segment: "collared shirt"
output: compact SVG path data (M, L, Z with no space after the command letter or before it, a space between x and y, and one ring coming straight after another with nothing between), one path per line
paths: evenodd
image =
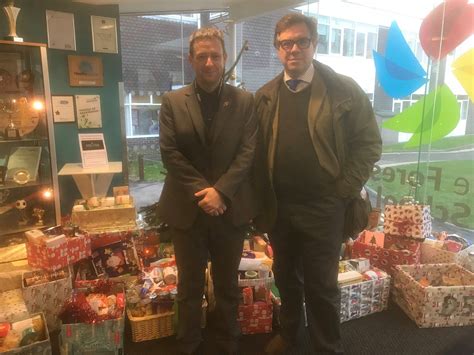
M209 93L204 90L196 83L195 87L198 100L201 109L201 113L205 123L208 128L210 127L215 116L218 110L220 92L222 84L218 85L215 90Z
M300 76L296 78L292 78L285 70L284 75L284 82L290 91L294 92L298 92L304 89L309 85L311 84L314 74L314 67L312 63L311 64L308 68L305 73L304 73ZM296 89L297 90L292 90L288 87L287 82L287 81L291 79L297 79L301 80Z

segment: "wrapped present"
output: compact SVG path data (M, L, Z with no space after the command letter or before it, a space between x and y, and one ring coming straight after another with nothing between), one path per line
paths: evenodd
M472 245L462 250L457 254L456 258L456 262L468 270L472 272L474 272L474 245Z
M10 324L10 328L0 345L0 352L4 355L21 355L44 354L51 354L52 352L51 344L48 330L44 316L41 312L37 314L26 315L20 319Z
M269 303L259 301L249 305L239 305L238 312L238 321L240 325L242 334L249 334L270 333L272 332L273 310L273 305L270 301Z
M134 229L136 228L136 211L131 198L128 204L116 204L114 198L104 197L105 198L92 197L87 202L87 208L83 207L86 205L79 203L84 201L77 201L72 211L71 220L74 224L89 232L100 231L98 232L108 231Z
M394 283L392 293L394 300L411 319L415 321L418 326L423 328L474 325L474 274L458 265L451 263L451 264L398 265L394 274Z
M92 252L92 259L97 273L99 277L105 274L109 277L116 277L128 274L136 275L139 270L139 263L137 254L134 245L133 240L125 240L98 248Z
M123 241L131 241L139 235L139 230L136 228L132 229L115 230L105 231L88 231L84 234L90 238L91 242L91 250L93 251L99 248L112 244Z
M15 289L10 291L0 292L0 322L12 322L27 317L29 313L24 300L21 289Z
M73 299L68 301L60 316L62 320L59 342L61 354L67 354L104 353L108 352L115 353L123 350L124 318L124 293L123 286L118 284L101 281L102 282L93 283L86 289L75 290L73 294ZM113 309L110 302L110 298L114 300ZM87 304L83 301L87 299Z
M380 247L375 244L370 244L366 243L367 240L371 240L374 232L366 230L362 232L354 242L351 253L352 253L352 258L368 258L372 266L379 268L391 274L395 265L399 265L416 264L420 262L420 257L421 251L420 242L411 238L406 238L394 235L384 235L384 248Z
M44 269L50 271L56 271L65 267L70 264L74 263L91 255L90 239L87 237L83 235L69 238L64 238L64 241L54 246L49 246L42 244L27 242L26 245L28 262L30 266Z
M66 269L50 273L43 271L32 271L23 273L22 293L28 310L31 313L43 312L47 322L50 331L57 330L60 324L58 316L62 308L64 303L71 295L72 289L70 272Z
M425 205L408 204L406 205L385 205L384 232L386 234L423 239L430 236L432 228L431 222L430 205Z
M391 278L387 275L386 277L378 278L344 286L341 287L341 308L340 310L341 322L343 322L365 316L373 313L382 311L387 308L390 288L390 282Z

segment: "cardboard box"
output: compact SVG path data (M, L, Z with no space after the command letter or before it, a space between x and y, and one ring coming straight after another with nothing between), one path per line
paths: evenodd
M343 286L341 288L341 308L340 313L342 322L354 319L385 310L387 307L389 295L391 278L389 276L384 278L373 280L363 281L359 283Z
M267 303L263 302L256 302L250 305L239 305L238 312L238 321L240 325L242 334L251 334L270 333L272 332L273 310L273 305L271 302Z
M52 354L51 344L48 330L44 316L42 313L39 313L43 319L45 327L45 339L34 343L4 352L2 352L2 355L21 355L44 354ZM33 314L31 315L26 315L23 319L31 318L39 314Z
M66 278L64 278L37 285L25 286L24 281L22 284L22 288L23 298L30 313L36 313L40 312L44 313L49 330L53 331L59 328L60 324L58 316L65 302L71 295L72 291L71 276L69 272L67 272ZM24 272L22 279L24 279L38 272Z
M29 314L25 301L24 301L21 289L15 289L7 291L3 292L0 292L0 322L12 322L27 318Z
M88 354L105 353L110 352L114 354L123 348L124 325L125 309L120 318L108 320L93 324L80 323L74 324L61 324L61 330L59 339L61 354ZM117 294L124 292L123 287L118 284L114 286L113 293ZM90 291L93 291L92 283Z
M384 218L384 234L409 237L420 239L428 238L431 234L432 229L430 209L430 205L385 205Z
M453 263L449 264L403 265L396 266L394 276L393 299L418 326L423 328L457 326L474 325L474 274L458 265ZM424 287L419 283L420 279L425 278L429 280L431 284L436 284L444 276L450 278L458 278L462 280L462 286L430 286Z
M371 237L374 232L364 230L354 242L352 249L352 258L359 258L361 257L370 259L370 264L391 274L395 265L401 265L418 264L420 260L421 249L420 242L414 239L401 237L393 235L385 235L383 248L373 244L366 244L365 241L373 239ZM404 249L395 249L394 246L397 246Z
M30 266L44 269L50 271L56 271L91 255L90 239L84 235L71 238L65 238L64 242L53 247L49 247L42 244L36 244L28 242L26 244L28 262Z

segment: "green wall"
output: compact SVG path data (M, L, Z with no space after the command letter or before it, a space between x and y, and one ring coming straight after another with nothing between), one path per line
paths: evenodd
M122 81L119 27L119 9L117 5L96 6L78 3L74 3L69 0L16 0L15 6L21 8L17 23L17 30L18 36L23 37L24 41L47 43L47 34L45 10L53 10L74 13L76 41L76 51L48 49L48 57L51 91L51 95L75 95L80 94L100 95L101 99L102 121L103 128L99 129L84 129L78 130L76 123L66 123L54 124L54 131L56 146L58 171L67 163L76 163L81 161L77 133L93 133L104 132L109 161L122 161L122 155L121 132L118 83ZM92 55L102 57L104 72L104 86L99 88L81 88L69 86L67 55ZM119 54L94 53L92 49L91 24L90 19L91 15L110 17L115 17L117 21L119 48ZM59 183L62 215L70 214L74 199L80 198L80 194L71 176L59 176ZM8 29L3 12L0 16L0 36L7 35ZM123 184L123 176L120 174L116 175L111 186Z

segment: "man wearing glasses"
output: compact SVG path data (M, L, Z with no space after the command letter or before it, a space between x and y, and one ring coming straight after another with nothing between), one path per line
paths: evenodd
M304 327L303 300L306 305L309 335L315 353L343 353L339 324L340 295L337 282L339 253L343 238L344 216L347 202L358 194L369 177L374 164L379 159L381 152L381 139L370 102L364 92L352 79L336 73L331 68L313 59L317 42L317 25L314 19L295 13L284 16L275 26L274 44L285 71L259 89L256 95L256 110L260 123L260 134L257 151L257 170L259 187L264 203L263 214L256 219L259 227L269 232L275 255L274 268L276 283L281 295L282 304L280 317L281 331L267 346L266 353L281 354L295 347L302 354L301 343Z

